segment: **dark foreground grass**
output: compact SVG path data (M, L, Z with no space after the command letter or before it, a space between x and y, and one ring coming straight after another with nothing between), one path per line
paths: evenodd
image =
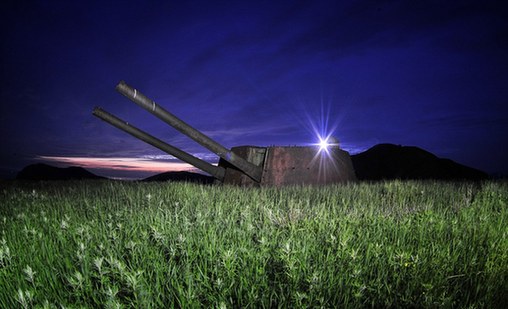
M93 181L88 182L10 185L0 191L0 308L73 308L77 307L136 308L200 307L211 308L381 307L413 307L500 308L508 302L508 184L489 182L483 184L427 182L393 182L312 188L258 189L182 184L130 183Z

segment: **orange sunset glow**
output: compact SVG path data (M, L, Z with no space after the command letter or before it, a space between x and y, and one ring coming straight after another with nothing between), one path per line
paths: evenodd
M169 162L157 161L141 158L117 157L106 158L96 157L77 157L43 156L38 156L39 159L47 162L58 163L63 165L76 166L82 167L88 169L104 169L115 170L134 171L160 173L171 171L186 171L195 170L195 168L189 164L181 162Z

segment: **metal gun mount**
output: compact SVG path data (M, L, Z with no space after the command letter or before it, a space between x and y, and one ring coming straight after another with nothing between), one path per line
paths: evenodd
M245 146L234 147L230 150L226 148L178 118L132 87L122 81L116 86L116 90L137 104L201 145L219 156L220 160L217 167L189 154L139 129L98 107L94 108L93 115L143 141L211 175L222 183L249 186L311 185L341 183L357 180L349 154L341 149L336 145L331 147L326 151L320 151L318 146L290 147L273 146L267 147Z

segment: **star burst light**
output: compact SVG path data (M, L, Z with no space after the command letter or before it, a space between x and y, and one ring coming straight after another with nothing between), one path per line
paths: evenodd
M329 123L329 114L322 113L320 121L309 121L316 142L311 144L317 148L316 154L312 160L310 165L317 165L318 178L326 182L327 178L331 175L339 172L339 167L336 161L337 158L335 152L339 147L339 142L333 135L337 128L337 124L331 125Z
M328 151L329 144L327 139L326 138L318 137L319 141L318 146L319 146L319 150L322 151Z
M308 122L306 123L309 130L315 138L316 142L310 144L318 147L318 154L324 154L329 157L330 153L330 148L334 146L338 146L337 140L331 136L335 131L337 127L337 123L330 123L331 105L330 103L326 108L322 99L321 102L320 114L316 118L312 117L308 114L307 115Z
M325 137L320 136L318 135L319 144L318 142L317 145L318 147L319 145L319 152L324 152L327 154L331 153L330 152L330 148L333 147L337 147L339 146L338 143L334 137L332 137L329 135Z
M318 178L326 182L326 180L329 176L338 172L339 167L336 161L337 160L336 151L339 147L338 140L333 137L339 125L341 118L337 119L334 121L330 121L332 102L323 102L323 98L321 98L320 108L313 110L312 113L305 112L306 120L301 122L307 130L313 137L314 142L308 143L305 145L315 147L316 151L314 156L310 163L310 167L317 170Z

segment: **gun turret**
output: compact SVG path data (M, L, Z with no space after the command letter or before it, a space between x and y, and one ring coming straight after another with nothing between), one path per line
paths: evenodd
M172 155L177 158L188 163L209 174L224 183L251 186L267 185L272 186L278 186L296 184L325 184L355 181L356 177L349 154L338 147L338 143L326 151L322 151L318 146L298 147L285 147L275 146L269 147L241 146L228 149L183 121L134 88L121 81L116 87L117 91L135 103L220 157L218 166L213 165L189 154L143 131L100 108L95 108L93 114L103 120L137 138Z

